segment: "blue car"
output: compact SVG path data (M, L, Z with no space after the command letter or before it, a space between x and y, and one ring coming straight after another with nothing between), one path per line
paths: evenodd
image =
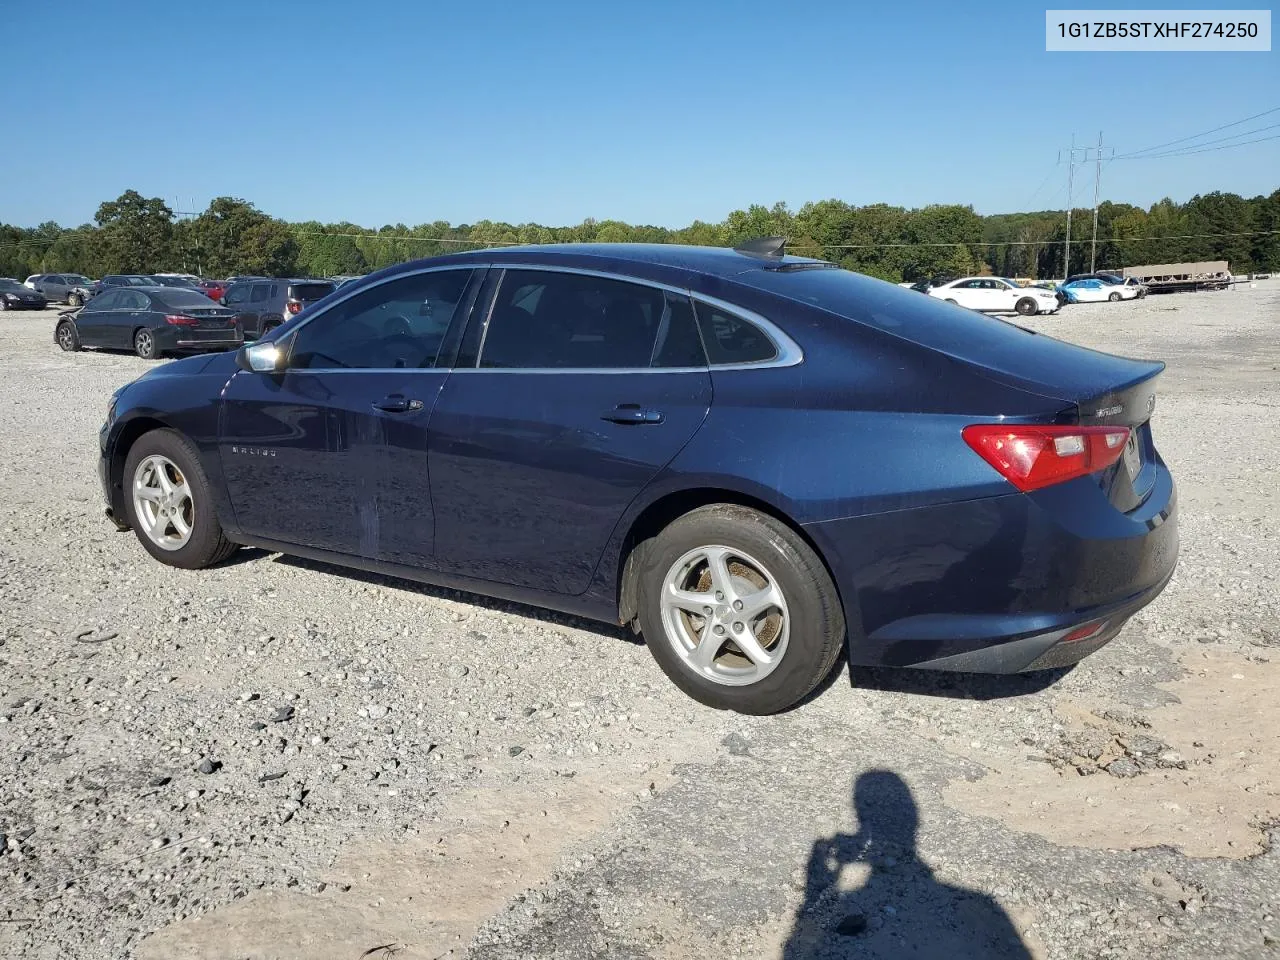
M665 245L555 245L472 252L392 266L335 292L239 352L183 359L157 367L115 393L100 438L100 474L111 518L163 564L207 568L244 544L563 611L636 628L671 681L704 704L761 715L797 704L829 675L843 652L852 664L1006 673L1069 666L1106 643L1170 580L1178 550L1174 480L1155 449L1150 423L1162 364L1097 353L825 263L786 255L780 242L753 242L736 250Z

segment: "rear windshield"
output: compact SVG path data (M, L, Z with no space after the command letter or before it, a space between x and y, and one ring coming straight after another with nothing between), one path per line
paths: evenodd
M212 308L218 306L202 293L196 290L191 290L173 287L169 287L156 297L170 307L186 309L197 308Z
M316 282L314 283L297 283L289 285L289 296L294 299L309 301L319 300L333 292L335 288L334 284L326 282Z
M1010 349L1010 339L1031 334L1012 323L974 311L958 310L933 297L842 269L795 271L757 270L738 275L734 280L768 292L808 304L926 346L956 355L981 355L988 350L997 352Z

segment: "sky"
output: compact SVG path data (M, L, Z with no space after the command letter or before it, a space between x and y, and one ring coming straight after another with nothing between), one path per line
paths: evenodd
M1194 134L1280 105L1280 53L1046 53L1044 5L771 0L548 0L469 4L436 0L111 2L43 0L36 22L10 30L0 69L11 124L0 127L0 221L27 226L52 219L66 226L90 221L99 204L131 188L181 209L202 210L214 196L237 196L284 220L350 221L364 226L493 220L565 225L590 217L677 227L751 205L837 198L853 204L969 203L981 214L1064 207L1067 169L1055 160L1072 139L1128 152ZM1220 189L1253 196L1280 187L1280 140L1177 158L1117 161L1103 168L1101 198L1145 205ZM1076 168L1075 204L1091 205L1094 170ZM56 38L39 24L67 24L74 42ZM1280 112L1216 136L1280 122Z

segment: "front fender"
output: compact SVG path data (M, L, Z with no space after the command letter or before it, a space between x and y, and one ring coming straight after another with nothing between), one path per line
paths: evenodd
M219 420L222 390L235 369L233 354L187 358L156 368L123 389L117 396L113 418L104 426L100 441L108 499L116 516L124 516L124 464L133 443L150 430L168 428L180 433L194 445L210 486L220 524L229 536L236 532L234 512L227 494L218 453Z

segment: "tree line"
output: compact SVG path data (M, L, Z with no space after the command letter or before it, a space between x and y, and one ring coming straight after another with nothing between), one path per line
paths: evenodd
M396 224L373 229L349 223L287 222L272 217L245 200L220 196L196 217L178 218L160 198L146 198L132 189L100 206L92 223L68 228L48 221L30 229L0 223L0 275L21 278L34 273L75 272L97 277L111 273L187 272L215 278L241 274L316 276L360 274L411 259L484 247L520 243L599 242L649 242L731 246L756 236L788 236L790 252L833 261L853 270L894 281L983 273L1048 279L1089 270L1092 253L1098 269L1118 269L1126 265L1226 259L1234 272L1280 270L1280 194L1280 190L1250 198L1220 191L1196 196L1182 205L1166 198L1148 208L1105 202L1099 206L1097 251L1091 250L1092 209L1074 210L1069 269L1064 269L1065 210L979 216L969 205L933 205L912 209L882 204L855 206L836 199L807 203L795 212L782 203L735 210L719 223L696 222L679 229L589 219L575 226L555 227L487 221L458 225L440 221L412 226Z

